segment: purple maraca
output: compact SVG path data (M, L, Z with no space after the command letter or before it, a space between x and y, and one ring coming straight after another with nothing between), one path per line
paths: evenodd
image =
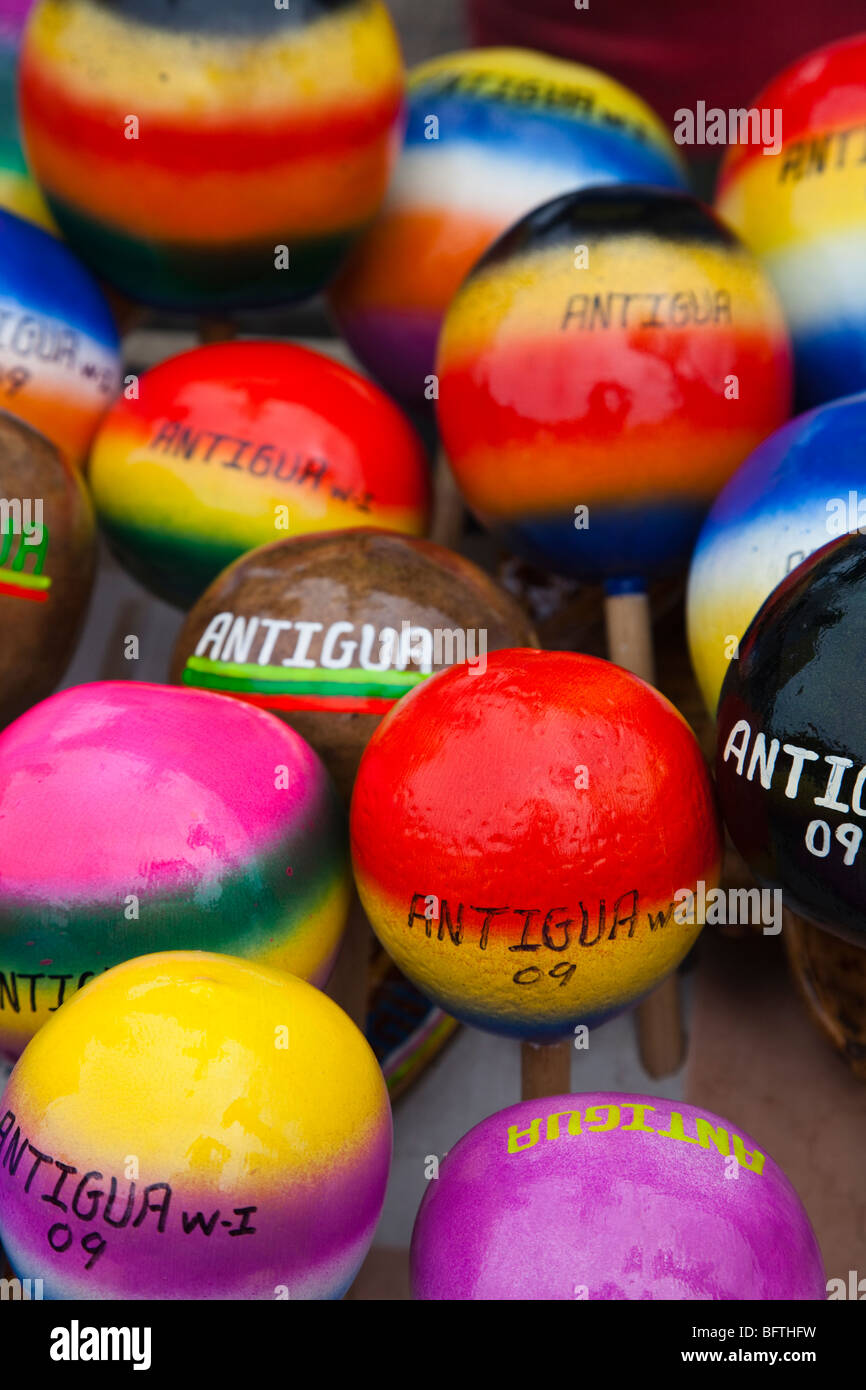
M411 1267L413 1297L424 1300L818 1300L827 1294L819 1246L801 1201L783 1172L749 1135L712 1113L664 1098L608 1093L589 1093L526 1101L498 1112L475 1126L448 1155L424 1197L412 1234Z

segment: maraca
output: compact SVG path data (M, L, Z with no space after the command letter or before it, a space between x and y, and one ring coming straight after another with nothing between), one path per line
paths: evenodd
M72 464L82 464L99 421L119 389L120 356L119 339L108 303L90 275L56 237L0 208L0 409L16 416L46 435Z
M0 734L0 1050L15 1057L38 1028L88 979L120 961L161 949L219 949L323 983L334 959L348 910L349 882L343 817L331 782L314 751L286 724L261 710L206 692L128 682L105 682L71 688L35 706Z
M751 109L772 112L781 134L781 147L771 154L757 143L732 146L722 167L716 200L719 212L758 256L779 292L791 330L795 354L797 397L800 409L866 388L866 210L863 195L864 120L866 116L866 34L859 34L804 56L763 89L751 104Z
M397 396L429 400L437 337L447 305L476 260L511 223L535 206L555 196L588 185L628 182L683 188L685 170L663 124L641 99L599 71L526 50L485 48L431 59L410 72L408 126L402 153L381 212L353 252L332 288L331 302L342 331L360 360Z
M414 1298L429 1300L611 1301L618 1300L823 1300L827 1294L820 1251L805 1209L787 1177L755 1140L717 1115L694 1106L655 1097L628 1094L590 1093L527 1101L494 1114L470 1130L445 1157L436 1181L430 1181L415 1224L410 1255Z
M100 524L121 561L156 594L183 607L191 604L225 567L243 553L280 536L371 524L419 535L427 526L429 482L423 447L403 415L381 389L325 355L287 343L245 341L197 348L161 363L142 376L137 397L119 399L105 421L91 453L89 476Z
M46 1297L57 1299L193 1299L260 1300L340 1298L350 1284L369 1246L382 1206L390 1161L391 1121L386 1086L369 1046L347 1016L320 991L294 977L245 960L205 952L179 951L134 958L90 983L53 1017L27 1047L0 1102L0 1237L14 1269L43 1279Z
M718 710L717 781L722 811L733 841L762 887L781 888L787 907L817 925L862 947L866 942L866 852L860 852L866 813L866 711L859 694L858 656L866 643L866 539L858 534L833 542L816 552L777 586L750 624L724 680Z
M439 418L444 446L460 489L473 511L512 548L545 568L605 583L608 655L651 682L655 680L647 583L684 565L703 515L716 492L745 455L787 416L790 393L790 353L781 314L772 289L753 259L708 209L686 194L625 186L593 189L562 197L536 209L503 235L472 271L448 310L438 346ZM656 1075L675 1069L681 1054L681 1034L672 984L664 996L648 1001L641 1016L641 1046L646 1066Z
M684 563L708 504L742 459L787 416L790 393L790 355L783 320L773 291L751 256L708 209L687 195L643 188L609 187L570 194L532 211L501 237L470 274L448 310L438 348L439 422L451 468L470 507L512 548L549 569L632 589Z
M666 699L633 675L603 660L571 653L507 650L490 653L484 673L462 665L433 676L397 703L375 731L361 761L351 807L351 834L356 883L371 924L399 968L443 1009L476 1026L536 1043L560 1040L579 1024L593 1025L636 1002L678 965L702 928L691 909L679 910L699 883L716 884L722 851L710 783L697 743L685 722ZM529 1059L546 1060L536 1052L525 1051L525 1086L534 1086Z
M791 421L771 436L742 465L717 498L699 535L690 566L687 602L687 630L692 661L709 711L714 715L726 670L750 621L777 584L810 554L841 535L866 525L866 469L862 444L866 429L866 399L865 395L834 402ZM864 489L864 502L858 501L858 489Z
M440 668L466 660L481 668L489 651L500 647L537 645L531 626L516 602L471 562L429 542L373 528L290 537L244 555L215 580L190 612L176 642L171 669L172 682L228 693L280 715L314 746L348 802L360 757L374 729L397 700Z
M96 556L94 516L89 496L80 476L47 439L6 413L0 413L0 632L0 728L47 695L59 682L74 652L91 593Z
M108 6L98 0L38 0L28 26L21 55L20 96L22 129L30 162L58 224L74 250L118 290L136 301L202 312L290 300L312 295L324 285L381 203L399 138L404 79L398 45L386 8L377 0L304 0L304 4L238 4L230 0L121 0Z

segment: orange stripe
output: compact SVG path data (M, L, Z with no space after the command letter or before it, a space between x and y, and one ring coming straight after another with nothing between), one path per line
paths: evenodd
M453 297L471 267L501 231L501 225L496 221L461 213L457 215L442 211L402 210L389 211L381 216L353 255L345 272L335 286L335 299L342 311L367 307L439 314Z
M390 160L387 140L339 159L325 156L237 173L209 170L183 177L184 196L178 196L178 170L150 166L128 154L109 161L82 155L44 131L31 131L29 149L43 188L74 208L85 206L80 193L87 188L86 213L138 239L220 245L233 241L268 239L280 234L315 235L358 225L372 218L385 192Z

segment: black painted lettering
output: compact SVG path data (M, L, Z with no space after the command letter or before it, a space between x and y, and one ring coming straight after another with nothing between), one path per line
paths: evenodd
M47 1238L52 1249L59 1253L65 1252L71 1244L73 1239L71 1228L67 1225L63 1223L55 1223L49 1230L47 1234Z
M250 1225L249 1220L250 1215L258 1210L256 1206L251 1206L238 1209L233 1209L233 1214L241 1217L241 1221L239 1225L228 1230L229 1236L238 1236L250 1234L254 1234L258 1229Z
M212 1213L211 1218L205 1218L202 1212L198 1211L190 1214L184 1210L181 1214L181 1220L184 1233L188 1234L198 1228L208 1237L212 1234L219 1216L219 1208Z
M19 973L18 980L30 980L30 1008L31 1012L35 1012L37 1007L36 1002L36 983L46 977L42 974L38 974L32 975Z
M50 1165L54 1163L53 1157L43 1153L35 1148L31 1142L29 1146L31 1153L35 1155L35 1161L25 1182L24 1187L24 1192L29 1193L32 1183L39 1168L44 1164Z
M99 1205L99 1200L104 1194L103 1190L90 1188L86 1193L84 1190L90 1179L102 1179L102 1172L91 1170L84 1174L77 1187L71 1203L73 1213L80 1219L84 1221L90 1221L95 1218ZM83 1210L82 1203L84 1196L89 1200L89 1206Z
M54 1160L55 1165L60 1171L52 1193L42 1195L41 1200L49 1204L56 1206L62 1211L67 1212L67 1204L60 1199L60 1193L68 1176L78 1171L75 1166L63 1163L59 1160Z
M462 902L458 904L456 926L452 922L451 910L446 899L442 899L440 906L440 917L437 937L440 941L444 939L444 932L446 928L453 944L459 946L463 938L463 910L464 906Z
M8 1135L15 1124L15 1113L8 1109L0 1122L0 1155L2 1155L3 1149Z
M158 1212L157 1229L160 1234L164 1232L167 1219L172 1192L170 1184L163 1182L148 1185L143 1189L141 1209L133 1222L133 1227L137 1228L142 1224L150 1211ZM151 1202L151 1195L160 1191L163 1195L158 1202Z
M5 974L0 971L0 1011L6 1008L6 998L8 998L9 1004L13 1012L18 1013L20 1009L16 972L10 972L9 983Z
M674 903L670 902L666 912L661 910L656 915L648 910L647 915L651 932L664 928L670 920L674 909Z
M82 1248L89 1254L90 1258L86 1261L84 1266L85 1270L90 1270L104 1251L107 1243L104 1237L97 1231L91 1231L81 1241Z
M486 951L491 921L496 916L509 912L511 910L508 906L496 908L470 906L470 910L485 914L479 941L479 948Z
M103 1210L102 1217L105 1222L113 1227L120 1229L127 1225L131 1217L133 1211L136 1188L135 1181L130 1182L127 1194L125 1209L122 1216L119 1220L114 1218L113 1213L114 1204L117 1196L118 1184L116 1178L112 1177L107 1201Z
M50 1007L49 1011L54 1011L61 1006L64 1000L65 988L65 983L75 977L72 975L49 975L47 979L58 981L59 985L56 1004Z
M596 933L590 940L588 935L589 923L589 914L582 901L579 904L582 921L579 942L580 946L594 946L601 940L604 930L605 921L604 900L600 904L600 909Z
M628 938L632 937L637 924L637 914L638 890L632 890L619 896L614 904L612 912L613 923L608 940L617 940L616 934L619 926L629 925ZM631 898L631 910L624 917L620 915L620 906Z
M554 951L564 951L568 947L570 939L570 928L573 924L573 919L567 918L551 923L551 917L560 912L566 912L565 908L560 909L555 908L549 910L545 917L542 929L542 938L545 946ZM555 929L563 932L562 944L556 944L552 938L552 933ZM604 900L602 900L601 909L603 914L604 908Z
M17 1125L2 1156L2 1167L7 1168L11 1176L16 1176L22 1158L28 1147L28 1140L22 1136L20 1128Z
M531 943L527 940L530 929L530 920L533 916L540 915L540 909L520 909L514 908L516 915L525 917L520 943L508 947L509 951L536 951L540 949L541 942Z

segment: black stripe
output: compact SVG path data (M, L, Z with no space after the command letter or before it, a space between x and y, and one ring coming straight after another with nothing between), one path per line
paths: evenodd
M289 0L288 9L277 9L274 0L90 0L96 9L106 11L120 18L168 31L209 37L232 36L257 37L304 26L326 16L343 11L365 7L369 0ZM60 0L61 6L69 0Z
M525 251L560 245L592 244L634 235L649 235L673 242L737 249L741 244L710 208L691 195L642 185L611 185L587 189L563 195L536 208L517 222L497 240L478 262L477 269L495 265Z

